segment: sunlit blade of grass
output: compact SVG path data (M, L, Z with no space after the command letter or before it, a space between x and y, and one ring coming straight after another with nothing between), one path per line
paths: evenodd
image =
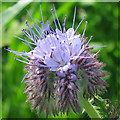
M19 1L13 6L8 8L7 10L0 14L0 18L3 18L1 19L0 20L0 26L2 26L2 27L6 24L14 17L26 6L31 2L33 1L31 0L26 0L28 1L21 0Z
M94 108L89 101L85 100L83 96L80 94L80 102L83 107L88 114L90 118L94 118L98 119L102 118L100 116Z

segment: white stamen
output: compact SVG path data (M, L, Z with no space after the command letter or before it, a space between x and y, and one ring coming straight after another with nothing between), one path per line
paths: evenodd
M60 27L60 31L62 31L60 23L58 18L57 15L54 3L53 5L55 13L58 23L59 27Z
M53 10L52 8L51 10L53 18L56 28L57 30L57 25L54 17Z
M29 73L29 70L28 72L23 78L21 82L21 84Z
M16 58L14 58L14 59L27 64L29 63Z
M74 15L72 28L74 29L75 18L76 14L76 7L75 5Z
M104 46L91 46L95 48L96 47L107 47L107 45L102 45Z
M40 8L42 20L43 24L44 22L42 12L41 6L40 4Z
M85 46L87 46L91 40L93 36L92 35L88 41Z
M82 35L81 41L83 41L83 39L85 35L86 27L88 22L86 21L85 27Z
M82 22L85 18L85 15L82 20L80 22L75 30L74 35L81 24Z
M66 32L65 25L67 15L65 15L63 26L63 32Z

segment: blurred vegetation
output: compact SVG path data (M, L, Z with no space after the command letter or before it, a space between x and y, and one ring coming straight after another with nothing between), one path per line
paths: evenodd
M2 30L0 30L2 33L2 43L0 47L2 50L2 118L38 118L36 111L31 112L30 108L32 103L25 103L26 98L27 100L27 95L24 95L23 93L25 86L21 81L25 73L24 68L25 64L19 62L14 60L15 55L8 52L3 49L8 47L16 51L27 51L31 50L18 39L13 36L14 35L22 37L22 29L27 27L25 23L27 19L31 27L33 23L26 10L26 9L31 13L32 17L41 20L40 11L40 4L42 8L43 13L44 21L50 20L50 24L55 27L53 23L51 12L51 8L53 8L53 2L46 2L38 3L40 2L34 2L30 3L19 9L17 5L13 10L11 7L17 4L16 2L3 2L2 7L1 16L3 13L3 21L4 25L2 26ZM75 29L85 14L88 23L86 33L86 37L94 36L90 44L91 45L109 45L105 48L100 48L101 50L99 58L99 61L106 63L104 70L111 73L105 78L109 86L107 89L108 91L100 96L103 98L110 99L114 103L120 96L120 88L119 90L120 82L120 68L119 64L120 58L118 54L118 49L120 49L120 44L118 40L118 3L99 3L93 2L89 3L71 2L64 3L60 2L56 2L55 5L60 22L63 23L65 15L67 15L66 26L67 29L72 27L72 23L74 11L74 7L77 6L77 11L75 25ZM69 117L87 117L87 114L81 115L75 115L72 111ZM85 20L77 31L82 34L85 24ZM97 53L98 48L97 48L92 51ZM44 113L39 117L45 117ZM12 11L9 11L10 7ZM4 24L4 20L7 21ZM66 117L66 115L63 116Z

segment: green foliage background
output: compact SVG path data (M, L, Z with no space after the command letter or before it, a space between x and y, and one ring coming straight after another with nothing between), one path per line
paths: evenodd
M33 23L28 14L26 9L31 13L32 17L41 20L40 11L40 3L42 8L44 18L44 22L45 21L49 20L51 25L55 28L52 17L51 12L51 8L53 8L53 2L34 2L27 4L29 5L23 6L20 10L18 6L8 12L9 8L18 3L15 2L2 2L2 9L1 14L3 19L2 28L0 32L2 32L2 43L0 47L2 50L2 118L38 118L35 110L31 114L30 108L32 103L25 103L26 98L27 100L27 95L23 93L25 87L24 83L20 83L22 79L25 74L24 68L25 64L19 62L14 60L15 55L4 50L3 47L8 47L16 51L24 51L22 50L30 51L29 47L25 46L22 42L13 36L14 35L22 37L22 29L28 27L24 24L27 19L31 27ZM108 98L114 103L115 100L120 98L120 91L119 87L120 83L120 74L119 76L120 69L118 65L120 60L118 49L120 48L118 38L118 3L109 3L89 2L83 3L69 2L64 3L60 2L55 2L56 11L61 23L63 23L64 17L67 14L66 27L67 29L72 27L72 22L75 5L77 8L75 27L76 28L80 21L83 17L85 15L88 22L86 33L86 37L90 38L91 35L94 35L90 45L109 45L105 48L100 48L101 50L99 58L98 57L99 61L106 63L104 70L110 73L106 79L109 86L107 89L108 91L100 96L104 98ZM82 34L85 24L85 20L78 30L78 33ZM69 117L85 117L82 115L75 115L72 111ZM93 50L93 53L98 51L98 48ZM39 117L45 117L45 114L43 114ZM63 116L66 117L66 115Z

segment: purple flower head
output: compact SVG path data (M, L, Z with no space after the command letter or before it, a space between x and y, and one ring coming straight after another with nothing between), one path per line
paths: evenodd
M88 45L92 38L92 35L89 40L85 36L85 32L87 24L87 20L86 22L84 30L82 34L76 34L76 32L85 18L85 17L81 20L76 29L74 29L75 20L76 12L76 6L75 8L72 27L66 30L65 26L66 20L66 15L63 23L61 27L61 25L58 18L56 12L55 7L53 4L54 11L52 8L51 10L54 22L56 28L55 30L51 27L49 22L47 20L47 24L45 24L43 18L42 13L42 9L41 11L42 21L36 20L41 24L42 28L38 26L31 16L29 12L28 13L34 23L33 28L31 28L26 20L26 24L29 30L23 29L23 38L16 37L19 39L25 44L31 48L31 51L27 52L19 52L8 49L7 50L18 55L25 60L15 59L26 64L25 68L27 69L28 73L24 77L22 81L25 80L24 84L27 84L26 88L24 93L28 93L28 98L25 102L34 101L31 110L32 112L37 106L39 109L38 111L40 115L42 111L46 110L46 118L52 112L54 116L58 115L59 111L68 114L70 109L71 109L76 113L81 111L79 100L80 99L79 94L80 93L87 96L88 95L92 96L100 91L105 91L106 85L105 81L100 78L107 75L100 69L106 65L101 63L96 60L98 55L99 51L94 54L90 54L90 50L96 47L106 47L104 46L95 46L89 47ZM30 41L27 40L28 37ZM54 15L55 12L55 17Z

